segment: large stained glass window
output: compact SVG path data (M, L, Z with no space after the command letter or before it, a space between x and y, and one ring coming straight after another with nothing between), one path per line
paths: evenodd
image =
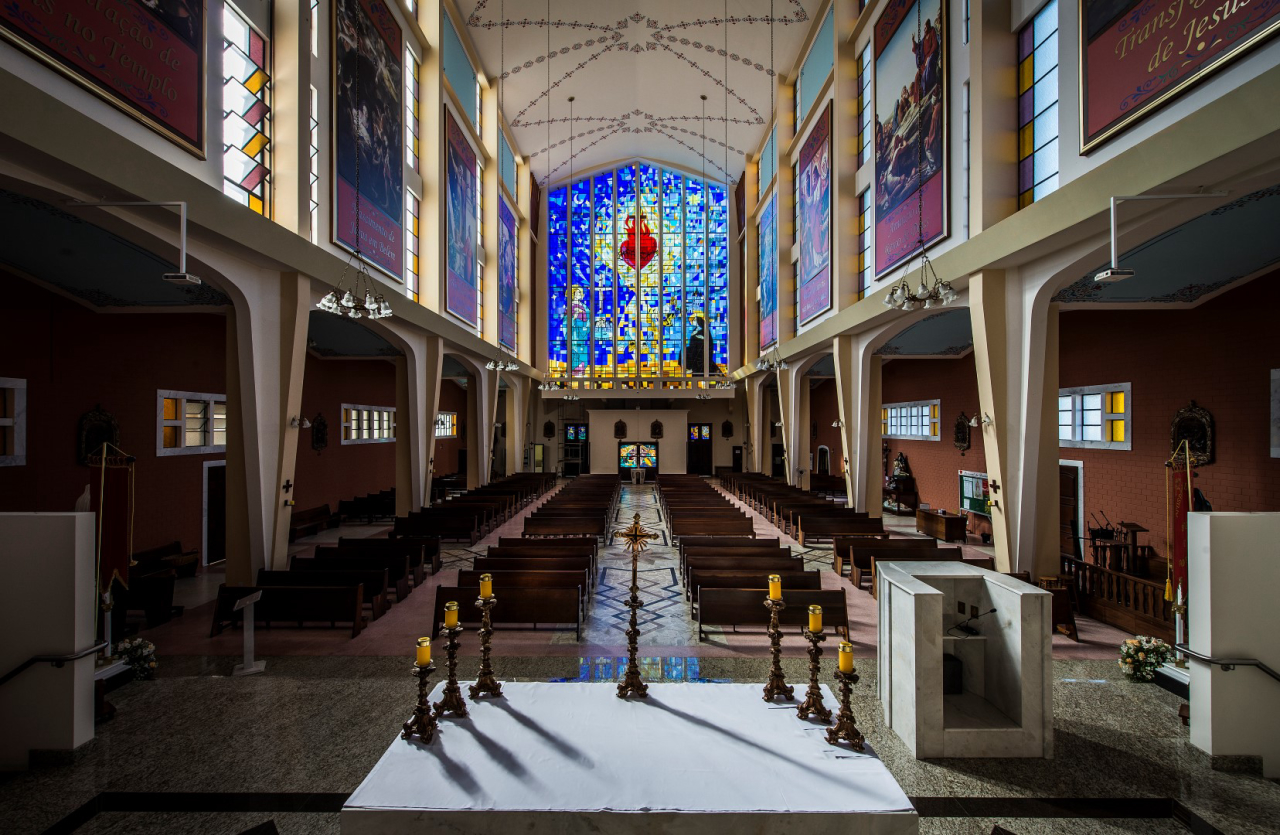
M552 377L584 381L603 388L681 387L693 378L729 372L729 211L727 187L642 162L588 177L548 193L548 334L549 366Z

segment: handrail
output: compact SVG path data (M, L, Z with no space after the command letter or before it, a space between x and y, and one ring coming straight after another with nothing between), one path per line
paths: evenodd
M47 662L58 668L62 667L68 662L75 661L93 654L107 647L109 643L104 641L91 647L69 655L42 655L34 656L18 666L2 677L0 677L0 687L35 664Z
M1193 659L1204 663L1218 665L1225 671L1229 671L1238 666L1256 667L1274 679L1280 682L1280 674L1262 662L1256 659L1216 658L1193 651L1184 643L1175 643L1175 649Z

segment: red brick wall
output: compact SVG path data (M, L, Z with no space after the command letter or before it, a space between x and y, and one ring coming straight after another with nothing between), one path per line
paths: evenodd
M1084 461L1085 523L1090 524L1089 512L1104 511L1113 522L1135 521L1152 531L1144 540L1165 553L1165 461L1170 454L1170 424L1176 411L1194 399L1215 418L1216 463L1200 467L1194 485L1204 491L1216 511L1280 511L1280 460L1269 456L1270 369L1280 367L1280 341L1276 334L1275 315L1280 309L1280 271L1259 278L1191 310L1159 311L1067 311L1060 316L1060 387L1131 382L1132 451L1061 448L1061 459Z
M460 431L459 437L451 439L437 438L435 442L434 463L434 476L451 475L459 471L458 465L459 451L466 448L466 438L462 437L462 430L469 432L472 427L466 426L467 410L467 391L451 380L442 380L438 410L457 413Z
M830 475L839 475L843 473L843 450L840 437L840 430L831 425L838 417L837 383L833 378L821 381L810 393L810 410L811 422L816 424L816 436L811 438L811 451L814 457L814 473L818 470L818 447L825 445L830 451Z
M394 407L396 403L396 368L392 361L381 359L327 359L308 354L305 366L301 413L312 421L321 413L328 425L328 444L319 454L312 449L312 430L302 429L298 434L294 498L298 509L303 510L326 504L335 512L339 501L393 488L395 484L395 443L342 444L342 404Z
M955 359L886 358L882 370L882 403L940 399L940 441L888 439L891 472L893 458L900 452L904 452L917 484L921 503L955 512L959 508L959 470L985 472L985 456L980 431L971 431L972 447L962 455L953 444L954 421L961 411L971 417L977 413L979 405L974 354Z
M24 314L9 317L0 329L0 376L27 379L27 465L0 468L0 512L70 512L86 485L97 480L99 473L76 462L78 420L99 404L119 421L121 449L136 457L134 549L142 550L180 539L185 548L200 548L202 536L203 462L224 459L224 454L157 456L157 390L164 389L216 394L226 393L225 318L217 314L168 313L101 314L12 276L0 274L0 283L23 300Z

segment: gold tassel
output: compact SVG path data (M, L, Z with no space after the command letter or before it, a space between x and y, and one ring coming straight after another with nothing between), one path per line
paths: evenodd
M1173 602L1172 586L1171 579L1167 577L1164 595L1165 602Z

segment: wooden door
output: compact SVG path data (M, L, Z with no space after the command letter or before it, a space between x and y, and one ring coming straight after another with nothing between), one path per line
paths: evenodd
M1077 559L1081 559L1079 534L1080 528L1079 487L1080 469L1074 466L1060 465L1059 472L1060 518L1060 554Z
M690 423L688 427L687 456L687 473L710 476L713 471L713 442L711 433L712 425L707 423L697 424Z

